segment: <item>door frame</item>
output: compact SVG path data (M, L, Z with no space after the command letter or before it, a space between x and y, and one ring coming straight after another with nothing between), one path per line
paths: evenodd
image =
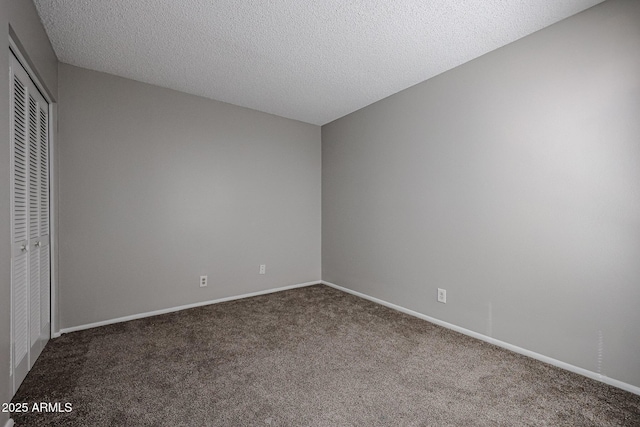
M57 189L56 148L57 109L55 100L47 89L41 82L17 38L10 27L9 32L9 55L13 54L30 78L48 105L48 132L49 144L48 148L49 188L49 243L50 265L50 290L49 295L50 313L50 339L60 336L57 323L57 253ZM13 327L11 327L11 350L13 353ZM12 380L12 395L16 392L14 383Z

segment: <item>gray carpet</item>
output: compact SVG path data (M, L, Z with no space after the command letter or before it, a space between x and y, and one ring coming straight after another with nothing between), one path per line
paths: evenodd
M640 397L497 347L322 285L308 287L66 334L50 342L14 398L14 402L71 402L74 410L69 413L13 413L18 426L426 426L505 426L522 425L551 426L640 425Z

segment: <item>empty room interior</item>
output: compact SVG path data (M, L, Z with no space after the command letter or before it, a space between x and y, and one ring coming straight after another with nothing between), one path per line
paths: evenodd
M0 0L2 58L0 62L0 426L489 426L502 425L640 426L640 0L299 1L217 0Z

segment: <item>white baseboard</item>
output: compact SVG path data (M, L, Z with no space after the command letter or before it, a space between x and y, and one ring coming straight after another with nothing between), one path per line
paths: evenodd
M58 333L54 334L53 338L57 338L62 334L113 324L138 319L164 314L192 308L246 298L256 296L268 294L287 290L314 285L322 283L319 279L316 281L308 282L276 288L217 299L173 307L142 313L102 321L68 328L61 329Z
M368 300L415 317L428 321L435 324L492 344L552 365L584 376L604 383L638 395L640 395L640 387L635 386L576 366L561 361L514 345L455 325L420 313L385 301L326 281L321 281L321 283L339 290Z
M13 427L14 425L14 420L10 418L9 418L5 424L4 427Z

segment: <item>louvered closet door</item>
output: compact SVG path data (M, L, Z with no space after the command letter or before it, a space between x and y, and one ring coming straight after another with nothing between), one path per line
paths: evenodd
M11 55L11 105L12 175L11 190L12 232L12 374L15 392L49 339L50 275L49 226L48 105L18 61Z

